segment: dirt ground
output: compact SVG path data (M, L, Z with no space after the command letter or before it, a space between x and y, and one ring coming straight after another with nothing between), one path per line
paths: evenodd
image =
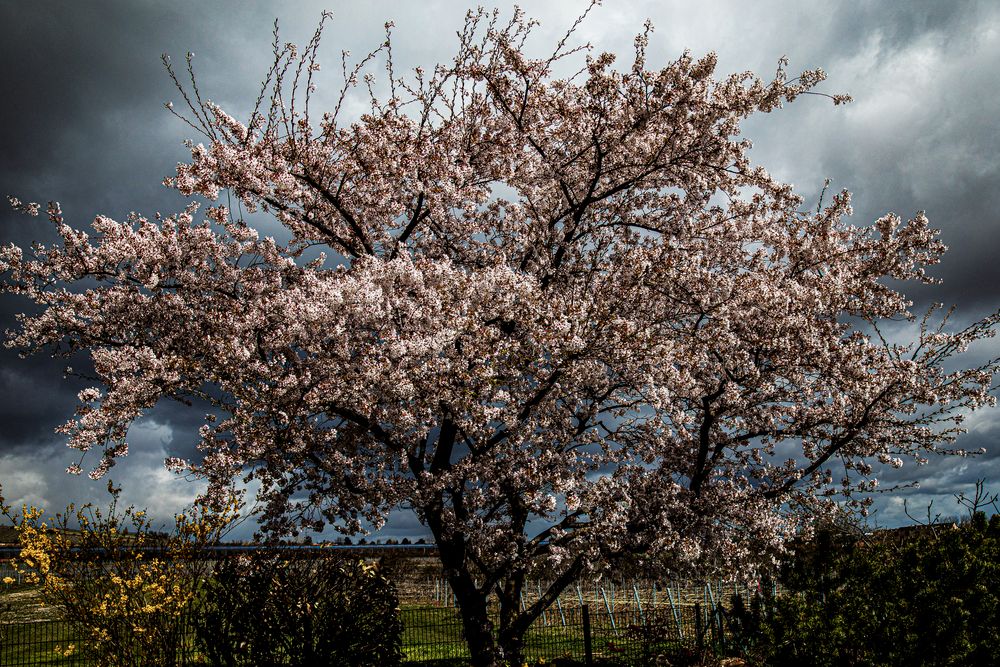
M35 622L55 619L58 615L58 608L44 603L41 596L40 588L34 587L4 592L0 592L0 620L7 623L16 623Z
M655 583L648 580L617 580L606 578L600 580L584 581L567 589L559 596L562 607L578 607L581 601L595 607L618 610L660 607L680 606L687 607L699 604L705 609L720 603L728 605L733 594L740 593L746 600L755 592L752 588L712 580L710 592L707 583L688 580ZM402 605L447 605L451 600L450 589L440 570L440 563L435 557L401 559L390 566ZM544 591L546 582L528 582L523 594L526 605L532 603L539 595L539 583Z

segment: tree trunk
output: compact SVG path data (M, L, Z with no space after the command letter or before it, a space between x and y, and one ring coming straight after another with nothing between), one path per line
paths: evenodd
M521 665L521 657L524 646L524 633L517 633L517 620L521 617L520 600L524 583L524 572L516 569L504 582L498 593L500 604L500 622L498 642L501 647L504 657L513 665Z
M523 633L517 635L509 634L499 637L499 642L502 655L507 660L507 664L517 667L523 664L522 658L525 642Z
M496 644L493 633L493 625L488 614L487 596L478 590L465 562L456 558L456 553L450 545L438 547L448 580L456 597L462 619L465 638L470 651L471 660L473 667L497 667L500 663Z
M488 616L486 602L480 595L478 600L459 600L459 605L462 617L465 638L470 651L471 663L474 667L498 667L500 663L496 643L493 636L493 626Z
M487 596L477 588L475 581L469 569L463 536L450 536L446 539L442 529L440 504L434 504L424 509L425 517L437 544L444 572L455 595L462 618L464 634L471 655L471 664L475 667L499 667L500 663L497 647L493 634L493 626L488 614Z

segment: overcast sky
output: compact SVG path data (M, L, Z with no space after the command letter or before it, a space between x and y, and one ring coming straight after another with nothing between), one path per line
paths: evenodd
M837 108L821 97L804 97L786 109L745 123L745 134L755 142L751 157L814 203L825 178L854 192L855 222L865 225L889 210L908 218L924 209L950 249L935 273L944 284L907 290L920 309L933 301L956 305L961 322L981 317L1000 306L1000 264L995 256L1000 238L1000 84L1000 3L990 2L686 2L609 0L584 22L577 37L628 61L633 37L648 17L655 26L648 65L655 69L689 48L695 56L717 51L719 75L750 69L766 78L786 54L792 71L821 66L830 75L822 91L852 93L855 103ZM159 59L166 52L178 63L192 50L203 95L245 119L269 62L272 22L279 18L283 41L307 42L324 8L333 12L321 49L320 101L338 88L339 50L366 53L379 43L385 20L396 22L393 48L397 69L449 60L467 5L451 0L412 2L299 2L156 0L90 1L4 0L0 5L3 101L0 105L0 193L29 201L60 201L71 225L85 226L99 213L120 219L130 211L172 213L184 208L184 198L159 184L187 154L182 143L193 132L164 109L162 103L179 98ZM72 415L79 384L62 376L66 361L35 357L20 360L15 351L0 351L0 478L7 500L60 508L71 500L105 500L102 484L62 472L76 458L53 429ZM200 412L164 404L138 422L130 434L131 454L111 471L128 500L166 518L196 494L195 486L164 471L163 457L190 455ZM904 523L903 498L919 513L933 499L935 512L958 514L952 494L970 490L979 477L1000 491L1000 414L995 410L975 415L960 446L990 450L976 459L942 459L888 474L884 483L920 480L920 488L878 498L879 521L887 526ZM545 55L586 5L583 1L523 2L529 14L540 20L534 55ZM0 242L24 244L50 238L44 221L0 211ZM14 313L27 309L25 301L0 296L0 328L14 327ZM410 516L399 516L381 534L418 536L424 532ZM970 361L1000 350L993 342L974 348Z

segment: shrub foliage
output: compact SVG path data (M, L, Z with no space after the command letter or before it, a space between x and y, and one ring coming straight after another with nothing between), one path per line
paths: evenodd
M737 639L754 663L763 665L878 666L1000 665L1000 514L989 517L977 511L962 525L930 525L902 539L867 539L823 530L814 541L801 545L782 577L786 594L734 605L733 618Z
M131 667L138 664L170 666L182 663L186 616L201 584L204 560L196 557L202 546L216 542L238 514L236 502L221 509L198 505L190 513L175 515L175 525L170 533L154 531L148 513L131 506L121 510L118 502L120 491L109 482L110 504L105 510L90 503L47 517L43 509L25 506L16 516L0 497L0 512L14 523L21 549L14 566L28 584L39 585L44 601L59 608L82 642L57 649L65 658L81 650L100 667Z
M395 587L378 565L358 560L325 555L317 558L283 559L277 556L241 556L222 559L217 563L200 612L197 616L197 638L199 649L213 664L227 667L282 665L298 666L333 665L379 666L397 664L401 661L402 626Z

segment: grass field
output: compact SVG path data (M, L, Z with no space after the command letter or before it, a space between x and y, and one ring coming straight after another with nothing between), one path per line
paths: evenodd
M692 604L678 605L680 618L674 617L674 609L664 604L668 598L661 590L658 598L649 591L621 586L617 589L584 591L579 601L574 591L535 623L526 638L525 657L534 665L540 658L549 663L557 659L584 658L583 612L578 602L587 601L590 606L593 655L598 662L615 660L615 664L631 664L643 655L673 649L692 640L694 629ZM50 665L65 667L90 664L79 653L80 642L65 622L58 620L58 610L45 607L35 589L21 586L0 586L0 665L7 667ZM402 641L404 659L408 664L435 665L465 665L469 655L463 636L460 616L443 586L412 581L401 587L401 612L404 630ZM650 645L648 625L655 618L659 624L657 645ZM77 654L65 657L56 653L56 646L63 650L70 644L77 644ZM193 648L188 648L187 664L198 664ZM697 591L693 590L684 594L694 599ZM676 588L676 597L681 598L681 588ZM609 608L614 610L613 618L607 613ZM641 595L641 605L634 600Z
M447 664L446 660L458 665L470 656L461 634L461 619L454 608L405 607L401 609L404 624L403 645L404 661L416 664ZM23 623L6 623L0 626L0 663L6 667L31 666L65 666L90 664L80 655L61 656L56 648L64 650L73 643L79 648L81 642L67 623L55 620ZM541 658L548 662L558 658L582 657L584 653L583 631L578 617L570 617L565 627L560 623L547 626L537 626L530 631L527 638L525 656L534 662ZM618 638L607 627L597 626L594 633L593 649L595 657L620 658L637 655L639 647L633 646L631 651L624 650L631 645L622 629ZM193 664L197 664L197 658L193 652L188 656Z
M65 650L71 644L79 644L69 626L63 623L48 621L43 622L8 624L0 625L0 663L6 667L25 665L35 666L78 665L87 664L78 657L65 657L56 652L57 645Z
M461 620L457 610L451 608L405 607L401 610L404 625L403 648L406 661L417 662L456 658L468 658L469 654L461 634ZM577 655L582 656L584 652L582 625L552 626L536 626L529 632L526 643L526 656L533 658L541 657L549 660ZM606 650L606 642L602 640L598 653Z

